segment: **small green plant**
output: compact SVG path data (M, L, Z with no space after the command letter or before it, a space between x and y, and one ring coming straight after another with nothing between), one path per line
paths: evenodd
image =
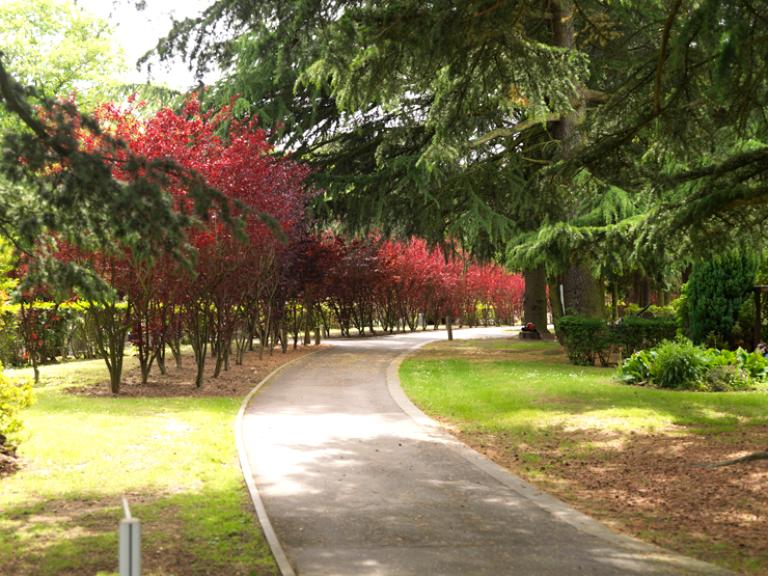
M10 381L2 372L2 366L0 363L0 454L14 457L19 443L22 424L18 412L32 404L33 400L32 385L30 381L20 384Z
M651 369L656 358L656 352L653 350L642 350L633 354L628 358L624 362L619 369L619 378L623 383L643 385L650 383L651 377Z
M718 391L735 391L752 389L759 383L768 381L768 359L757 353L749 352L741 348L735 351L712 348L706 349L693 345L690 341L682 339L675 341L667 341L652 349L637 352L625 360L618 370L617 377L622 383L639 385L648 384L664 388Z
M662 388L681 389L702 389L704 378L707 372L707 361L703 350L687 340L665 341L655 348L656 358L651 367L651 380L658 386Z

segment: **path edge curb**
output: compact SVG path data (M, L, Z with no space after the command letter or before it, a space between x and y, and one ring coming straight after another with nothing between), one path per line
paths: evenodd
M405 350L390 362L386 371L386 383L390 395L399 408L418 424L429 430L433 439L446 445L474 466L562 521L571 525L578 530L600 538L608 542L634 549L638 552L662 557L678 568L705 571L712 575L735 576L736 573L707 562L689 557L614 531L599 521L579 511L555 497L537 488L456 438L438 421L429 416L411 401L402 388L399 376L399 369L403 362L420 348L436 341L432 340L419 343Z
M283 576L297 576L289 561L286 553L272 525L254 480L253 475L245 445L242 426L246 408L254 396L280 372L284 369L298 362L323 350L323 348L308 352L277 367L259 381L251 391L246 395L241 404L234 423L235 441L240 466L250 498L263 533L269 547L276 562L279 573Z

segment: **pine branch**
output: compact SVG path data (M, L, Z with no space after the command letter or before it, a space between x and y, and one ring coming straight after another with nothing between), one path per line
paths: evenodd
M670 183L678 184L707 177L719 177L749 165L754 164L759 164L768 161L768 147L764 147L759 149L735 155L718 164L714 164L668 176Z
M484 135L470 141L470 147L479 147L488 142L497 138L510 137L522 132L527 129L539 124L557 121L561 119L564 114L552 112L543 117L530 118L520 122L511 127L501 128L494 129Z
M7 72L2 62L4 54L0 50L0 95L5 102L7 108L18 116L35 134L40 140L44 142L60 155L65 156L69 154L69 150L56 141L46 129L44 125L36 118L28 103L19 97L18 93L20 89L17 83Z
M668 46L672 27L682 4L682 0L676 0L665 22L662 34L661 44L658 62L656 72L654 94L654 110L657 115L661 112L661 87L663 72L663 68L668 55Z

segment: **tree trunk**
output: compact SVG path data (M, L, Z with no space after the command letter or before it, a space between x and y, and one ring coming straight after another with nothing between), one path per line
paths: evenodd
M565 314L604 317L604 295L602 283L592 276L588 261L576 259L564 277ZM574 16L572 0L557 0L552 3L552 22L553 44L559 48L574 49ZM584 109L585 105L583 99L574 103L575 112L567 115L552 124L552 134L560 143L560 157L565 160L572 157L579 140L579 131L577 125L577 119Z
M571 267L567 272L564 279L565 314L601 318L605 317L604 287L599 279L594 278L588 267L584 264L578 264Z
M550 336L547 326L547 297L546 293L547 285L546 272L544 266L539 266L538 268L524 271L525 288L524 299L524 323L532 322L541 336Z
M165 362L166 351L164 342L158 349L157 358L157 362L158 368L161 374L161 375L165 376L167 374L167 370Z
M560 290L561 283L559 277L549 279L548 286L550 308L552 313L552 319L554 324L557 324L559 318L564 315L561 299Z
M453 319L450 315L446 315L446 325L448 336L448 340L451 341L453 340L453 330L452 323Z

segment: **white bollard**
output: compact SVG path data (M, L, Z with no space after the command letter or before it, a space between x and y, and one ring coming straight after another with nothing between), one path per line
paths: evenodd
M141 570L141 532L140 521L132 517L128 503L125 497L122 499L125 517L120 523L119 534L119 572L120 576L140 576Z

